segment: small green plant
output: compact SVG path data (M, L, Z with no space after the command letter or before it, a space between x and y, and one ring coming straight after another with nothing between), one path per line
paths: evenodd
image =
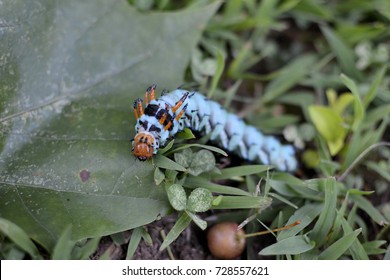
M42 257L46 255L55 260L80 260L89 259L91 255L95 252L98 246L100 238L87 239L83 240L75 241L72 238L72 225L67 226L55 245L52 252L43 252L43 248L40 247L33 243L27 233L17 225L8 220L0 218L0 236L2 240L1 249L1 259L34 259L39 260L44 258Z
M213 209L256 208L264 209L270 205L271 199L267 197L254 196L247 192L221 185L215 184L209 181L207 177L222 178L227 175L240 176L260 172L269 168L268 166L243 166L224 171L231 171L224 174L219 169L215 167L215 160L214 156L209 149L214 150L226 156L225 152L212 146L196 144L183 144L171 150L163 150L162 153L173 153L175 161L171 160L160 153L156 159L156 164L155 181L162 185L165 189L170 203L173 209L179 211L179 219L171 230L167 235L160 249L163 250L178 237L178 236L189 224L192 221L204 231L208 224L196 214ZM190 147L199 150L194 153ZM159 169L164 167L165 173Z

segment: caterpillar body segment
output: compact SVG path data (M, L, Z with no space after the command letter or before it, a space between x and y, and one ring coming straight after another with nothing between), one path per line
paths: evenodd
M274 165L278 170L291 172L296 170L298 164L295 155L295 149L290 145L283 145L273 136L266 136L254 127L247 124L236 115L228 112L218 103L208 99L198 92L191 92L181 89L177 89L164 95L157 99L154 96L154 87L147 104L143 112L138 99L134 104L134 110L137 121L135 126L136 134L133 143L133 150L136 157L141 160L151 159L152 155L157 153L160 146L164 146L168 139L172 138L186 127L205 135L210 133L210 140L225 149L236 154L244 159L254 162L265 164Z

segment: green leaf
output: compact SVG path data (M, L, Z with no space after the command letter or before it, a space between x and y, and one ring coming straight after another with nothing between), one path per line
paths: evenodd
M203 230L205 230L207 227L207 222L203 220L195 214L191 212L186 210L185 212L186 212L189 217L191 217L192 221L200 228Z
M337 212L334 224L331 232L328 239L328 242L332 243L339 237L340 233L340 229L342 224L345 219L344 218L348 204L349 200L350 191L347 191L347 192L342 203L340 208L335 212ZM351 231L352 233L352 228Z
M165 174L157 167L156 166L154 173L154 181L156 185L160 185L165 178Z
M315 241L317 246L324 244L326 240L326 236L331 229L336 215L337 193L336 182L334 178L328 178L324 179L320 179L320 184L324 187L325 195L325 201L323 209L311 233L310 234L310 238Z
M231 167L222 169L220 174L213 174L212 173L211 178L215 180L228 179L239 176L245 176L249 175L256 174L269 170L273 168L272 166L264 165L244 165L246 166Z
M190 194L188 198L187 208L189 211L196 212L204 212L210 209L213 199L212 193L207 189L203 188L195 188Z
M367 112L366 116L360 126L364 129L370 128L375 126L375 124L379 121L381 121L389 116L390 116L390 104L385 104L383 105L375 108Z
M180 133L177 133L176 137L179 139L184 139L189 140L187 139L192 139L196 138L192 131L188 128L184 128L184 130L179 132ZM171 142L173 142L172 140Z
M353 51L349 48L343 40L332 30L326 26L322 26L321 29L326 39L329 44L332 51L336 56L342 70L350 76L357 80L361 80L362 77L360 72L357 69L355 65L355 60Z
M339 25L337 30L340 35L340 37L345 39L351 44L355 44L363 41L372 40L379 36L386 31L386 25L382 24L378 22L374 22L366 24L359 24L349 23L345 22L345 23Z
M145 242L148 246L152 246L153 245L153 241L151 235L146 231L144 227L143 228L143 229L141 233L142 235L142 237Z
M318 2L309 0L302 0L294 7L293 11L295 11L299 12L299 17L302 17L302 14L308 16L309 16L317 20L320 18L327 20L331 19L332 15L332 9Z
M385 118L379 126L380 127L371 127L368 129L363 131L361 127L354 133L351 140L349 146L348 144L348 149L345 155L345 159L342 165L342 170L344 171L348 169L356 159L366 154L373 149L382 146L383 144L377 145L378 141L382 138L384 132L387 127L387 115Z
M272 201L272 199L268 197L252 196L222 196L222 198L218 204L219 205L214 205L213 204L212 209L245 209L256 208L262 210L267 208L271 205Z
M169 200L172 206L175 210L181 211L185 209L186 208L187 200L186 192L182 186L178 184L172 184L174 185L166 186L166 190L168 197Z
M289 219L286 224L291 224L299 220L300 224L289 229L283 231L278 234L277 239L279 241L293 236L297 234L303 230L306 227L311 224L314 219L318 217L323 209L323 205L321 204L306 204L295 212Z
M72 251L74 247L76 242L72 239L72 225L68 225L63 232L59 238L54 248L52 255L52 259L55 260L68 260L72 259Z
M136 161L132 155L129 141L134 135L134 119L131 108L132 101L141 96L149 84L158 83L166 87L175 87L180 83L194 47L198 43L202 29L221 3L215 3L207 6L166 13L140 13L128 5L127 1L77 0L62 1L40 0L34 1L14 0L1 6L0 17L8 27L2 29L0 48L2 59L0 90L0 144L0 212L2 217L19 225L31 237L50 251L67 225L73 224L72 234L76 240L118 232L149 223L167 212L170 207L164 190L155 186L153 180L153 168L150 163Z
M193 153L191 149L189 148L185 149L179 153L175 153L174 156L175 161L180 165L186 168L188 168L190 165L193 159Z
M158 152L158 153L163 155L167 153L169 151L170 151L174 144L175 140L176 139L173 139L167 143L162 149L161 146Z
M158 154L153 159L155 165L160 168L171 170L175 170L185 172L187 171L187 169L181 165L162 155Z
M219 148L213 146L205 145L195 143L193 144L186 144L179 147L174 150L174 152L175 152L189 148L194 147L196 147L206 149L220 154L224 156L228 156L226 152Z
M350 89L355 98L354 99L354 120L352 125L352 129L355 131L358 127L364 118L365 114L365 109L362 102L356 83L351 79L345 75L341 73L341 79L346 86Z
M287 238L280 241L263 249L258 253L261 255L286 255L284 254L295 255L300 254L308 251L314 248L315 247L315 243L313 241L309 243L307 238L303 236L293 236L288 238Z
M214 156L210 151L206 150L201 150L195 153L194 154L190 148L186 148L180 153L174 153L175 160L180 166L184 166L187 170L189 174L196 176L200 175L202 173L210 171L214 169L215 165L215 160Z
M213 154L210 151L206 150L201 150L194 154L196 155L192 158L192 161L188 170L189 173L194 176L197 176L205 172L207 172L213 170L215 166L215 158Z
M385 179L389 182L390 182L390 171L387 162L379 162L379 163L371 161L368 161L366 164L367 167L376 172Z
M129 241L125 239L124 232L119 232L117 233L111 234L110 237L112 241L113 241L115 245L120 246L121 246L127 243Z
M332 109L327 107L321 106L313 105L308 107L309 113L314 125L321 135L326 140L331 154L335 155L341 150L344 145L344 141L346 134L346 130L343 126L343 119Z
M332 109L339 115L341 116L344 112L345 110L355 99L353 95L349 93L342 93L331 105ZM332 89L332 91L328 90L327 93L334 92ZM329 95L328 98L329 102L330 101L329 99Z
M208 98L212 98L212 97L214 94L225 67L225 57L223 52L219 49L217 49L216 52L216 57L217 67L215 72L212 78L211 85L210 89L208 93Z
M141 240L143 228L142 226L134 229L132 231L131 237L128 245L126 257L126 260L128 260L132 259L135 252Z
M379 211L378 209L373 206L371 202L362 196L360 195L352 195L350 196L351 200L355 202L359 208L366 212L377 224L382 225L389 222L386 219Z
M11 240L19 247L26 252L32 257L36 259L40 259L41 258L38 250L34 243L31 241L26 232L17 225L10 221L0 217L0 232L6 236Z
M191 222L191 218L186 212L182 212L175 224L167 235L162 244L160 248L160 252L161 251L168 247L173 241L177 239L181 232L185 230L189 225Z
M267 103L273 100L281 95L298 83L308 74L310 73L312 64L315 64L316 58L311 55L305 55L307 56L302 56L295 59L282 69L280 71L279 75L269 83L270 84L266 87L262 102Z
M280 195L279 195L275 193L267 193L267 195L273 198L277 198L275 199L279 200L284 203L296 209L298 208L298 206L289 200Z
M336 260L344 254L357 238L357 236L361 233L361 229L358 229L346 235L334 243L322 252L318 257L319 259L324 260Z
M250 196L250 193L235 187L226 186L213 183L206 179L202 177L187 176L185 183L184 181L184 186L190 188L197 188L199 187L206 188L212 192L223 194L237 195Z
M380 69L379 69L371 86L367 93L364 97L363 102L364 107L367 108L368 106L375 97L378 91L378 89L380 85L381 84L387 69L387 65L385 65Z
M80 248L76 246L74 249L74 251L78 250L78 253L76 257L76 259L83 260L88 260L93 253L96 252L97 248L98 248L101 237L96 237L90 239Z
M369 241L364 243L363 246L364 250L366 251L368 255L377 255L386 253L386 250L380 247L388 243L387 241L383 240L372 240L374 241Z

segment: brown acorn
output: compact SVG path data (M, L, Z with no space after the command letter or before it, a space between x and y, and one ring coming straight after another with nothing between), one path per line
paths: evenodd
M240 256L244 250L246 241L245 240L245 233L243 229L238 229L238 224L231 222L223 222L213 226L208 232L207 235L208 246L211 253L215 258L222 259L234 259Z

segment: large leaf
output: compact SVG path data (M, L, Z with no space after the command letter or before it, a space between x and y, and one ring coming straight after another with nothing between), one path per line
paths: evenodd
M0 2L0 148L0 216L13 221L38 242L50 250L68 223L72 225L73 239L78 239L112 233L146 224L165 214L169 206L164 190L155 186L153 179L153 165L149 162L139 162L131 155L129 139L134 136L134 118L131 112L132 100L141 96L148 85L155 83L171 87L179 85L193 49L206 22L216 10L217 4L206 7L167 13L152 13L142 14L131 8L125 0L110 1L98 0L79 1L75 0L57 1L46 0L32 1L15 0Z

